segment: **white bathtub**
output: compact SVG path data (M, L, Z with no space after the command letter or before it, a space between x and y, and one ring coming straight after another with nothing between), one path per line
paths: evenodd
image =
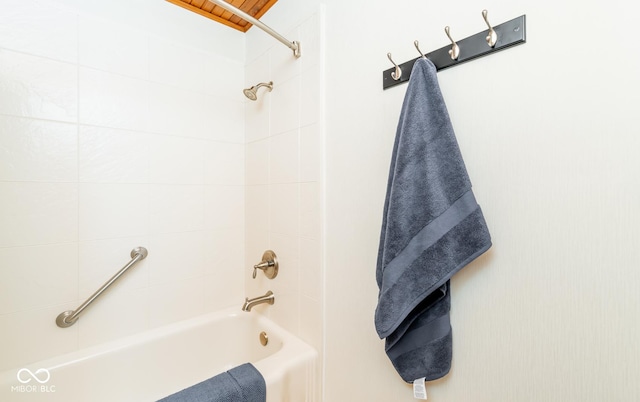
M128 402L155 401L245 362L252 362L265 378L268 402L310 402L314 401L317 352L312 348L268 319L256 313L248 313L230 309L201 316L140 334L10 370L0 373L0 401L7 402L33 401L56 402ZM266 346L261 345L259 335L264 330L270 339Z

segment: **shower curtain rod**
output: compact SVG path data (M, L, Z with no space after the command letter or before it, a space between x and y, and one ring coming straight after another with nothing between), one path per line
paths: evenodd
M290 41L257 19L223 0L207 0L240 17L246 21L258 27L288 47L293 51L295 57L298 58L301 56L300 43L297 41Z

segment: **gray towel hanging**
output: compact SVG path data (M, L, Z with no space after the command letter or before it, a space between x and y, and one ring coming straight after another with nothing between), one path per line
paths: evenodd
M407 383L424 376L428 381L447 375L451 365L452 353L452 336L449 318L450 300L449 278L491 247L491 240L482 212L473 195L470 182L438 83L435 66L427 59L420 58L415 62L401 112L393 151L384 210L376 274L377 281L380 291L375 316L375 326L380 338L385 338L385 351L400 375Z

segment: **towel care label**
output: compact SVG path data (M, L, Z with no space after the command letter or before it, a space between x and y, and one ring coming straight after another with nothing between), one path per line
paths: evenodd
M423 400L427 400L427 395L425 383L425 379L424 377L419 379L414 380L413 384L413 388L414 398L417 399Z

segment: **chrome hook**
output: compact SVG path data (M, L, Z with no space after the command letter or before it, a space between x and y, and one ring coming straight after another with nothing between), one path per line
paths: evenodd
M489 22L487 17L488 13L488 12L485 8L482 12L482 14L483 18L489 29L488 34L485 39L486 39L488 45L493 48L496 44L497 40L497 34Z
M444 29L446 34L450 40L452 44L452 47L448 52L452 60L457 60L458 58L460 53L460 49L456 42L453 40L450 34L450 28L451 27L447 26Z
M422 58L426 59L426 58L425 54L421 51L419 47L419 43L418 40L414 40L414 45L417 50Z
M391 73L391 77L396 81L400 79L402 75L402 71L400 67L392 60L392 56L391 53L387 53L387 55L392 64L395 66L395 71Z

